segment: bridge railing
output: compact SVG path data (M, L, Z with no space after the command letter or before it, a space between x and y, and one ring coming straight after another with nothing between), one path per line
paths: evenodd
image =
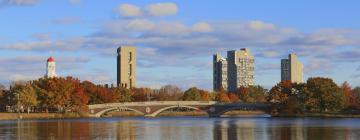
M114 103L96 104L92 105L88 105L89 108L102 108L106 107L123 106L151 106L168 105L213 105L219 103L215 101L150 101L148 102L130 102Z

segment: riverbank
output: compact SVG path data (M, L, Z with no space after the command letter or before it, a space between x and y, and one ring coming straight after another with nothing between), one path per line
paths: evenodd
M357 115L351 114L347 114L331 113L305 113L303 114L293 114L291 115L287 114L283 114L273 115L273 117L295 117L299 118L308 117L314 117L331 118L360 118L360 116L358 113Z
M0 113L0 120L7 120L28 119L56 119L77 118L87 118L88 116L84 114L76 113L64 113L66 114L58 113L5 113ZM310 117L331 118L360 118L360 115L350 115L346 114L330 113L305 113L303 114L294 114L296 115L281 114L273 116L271 117L280 117L299 118ZM185 116L195 116L193 117L202 116L207 116L207 113L203 112L192 111L186 112L176 112L166 111L156 116L159 117L164 117ZM125 111L127 112L113 112L109 113L106 117L139 117L144 115L140 114L139 114L135 112L129 111ZM224 116L237 116L242 115L247 116L262 115L263 113L264 112L242 111L232 111L225 113Z
M64 113L66 114L58 113L24 113L0 113L0 120L9 120L26 119L57 119L70 118L74 118L87 117L82 115L78 113Z

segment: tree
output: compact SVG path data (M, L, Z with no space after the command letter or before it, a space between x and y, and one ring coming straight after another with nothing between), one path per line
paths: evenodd
M141 102L149 100L148 97L151 93L151 89L147 88L135 88L131 89L133 101L140 102Z
M340 86L342 87L340 87L342 91L344 94L346 100L345 102L345 106L348 107L354 105L356 100L355 99L352 92L352 89L347 81L346 81Z
M339 111L339 110L344 108L345 102L346 100L344 95L339 87L334 83L332 79L326 78L317 77L313 78L309 78L307 82L308 89L310 93L311 97L309 98L314 99L314 108L318 111Z
M274 103L285 103L285 102L288 98L288 97L292 95L294 90L293 91L292 85L290 81L283 81L279 83L278 84L271 88L270 93L269 91L268 101Z
M33 81L33 88L34 86L36 92L39 96L38 95L40 102L41 106L45 108L46 110L51 109L55 109L59 112L63 112L67 110L78 110L84 106L88 104L88 98L85 94L79 80L72 77L68 77L64 78L60 77L56 77L52 78L41 78L37 80Z
M80 111L84 110L86 105L87 105L89 101L89 97L84 93L84 89L81 84L79 80L75 79L74 79L71 77L67 77L66 80L66 82L71 83L72 87L71 88L71 96L70 98L71 100L67 106L72 110L76 111Z
M9 105L9 101L8 96L9 96L7 91L4 85L0 84L0 106L4 107L8 105ZM5 109L6 108L1 108L1 111L4 111Z
M84 91L85 95L89 97L89 104L96 104L109 103L118 102L119 98L120 98L120 94L117 94L113 92L115 91L111 89L104 86L94 84L89 81L83 81L81 84L84 89Z
M249 97L250 91L248 87L240 86L240 87L237 92L237 96L244 102L249 102L249 101L250 95Z
M180 100L183 95L183 93L180 88L174 85L166 85L162 87L161 86L159 93L159 94L163 94L163 96L166 96L166 100L175 101Z
M292 114L297 114L301 109L299 104L299 100L295 97L297 96L293 96L289 97L286 101L284 107L284 111L283 109L282 113L287 114L294 115Z
M81 84L81 85L83 88L84 94L89 97L89 104L99 104L104 103L104 101L100 99L98 92L98 87L96 85L89 81L83 81Z
M204 90L200 90L200 93L201 99L199 100L204 101L210 101L211 99L209 92Z
M239 98L236 94L232 93L228 93L228 97L231 103L232 102L238 102L239 100Z
M199 89L195 88L197 87L191 87L193 88L188 88L190 89L186 90L182 98L184 101L197 101L201 100L201 95Z
M358 86L353 89L352 90L353 95L355 99L356 98L358 101L360 98L360 87Z
M267 93L267 89L266 89L261 86L257 85L258 86L249 86L249 93L250 93L249 95L255 103L256 102L266 102Z
M128 89L121 87L115 87L117 88L113 88L112 91L114 94L119 95L118 99L116 99L120 102L130 102L132 101L132 97L129 89Z
M46 109L47 113L49 109L56 108L55 101L56 92L54 91L56 87L56 80L58 79L52 78L49 79L45 78L40 78L40 79L33 81L33 86L38 96L40 103L39 103L42 108Z
M224 90L219 90L217 95L216 96L216 101L226 103L230 103L231 102L227 94Z
M14 101L15 102L18 109L21 108L26 109L28 113L30 112L31 108L35 107L38 103L37 97L36 93L34 89L30 84L31 83L26 83L25 85L21 84L17 84L12 86L11 91L15 96Z

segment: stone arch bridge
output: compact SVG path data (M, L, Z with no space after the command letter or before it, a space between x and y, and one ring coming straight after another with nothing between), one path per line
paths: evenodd
M262 111L270 115L271 108L271 104L255 103L232 103L228 104L220 103L213 101L150 101L148 102L136 102L114 103L98 104L92 105L88 105L89 113L91 117L100 117L104 114L108 112L115 111L134 111L146 117L155 117L162 112L170 109L177 108L185 108L192 109L205 112L211 117L218 117L226 112L233 110L253 110Z

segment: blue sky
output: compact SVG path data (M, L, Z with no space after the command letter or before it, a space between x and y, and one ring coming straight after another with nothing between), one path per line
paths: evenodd
M268 88L280 81L280 59L285 58L288 53L297 53L300 60L305 64L305 78L317 76L331 77L339 84L346 80L353 86L360 86L360 23L358 1L329 1L321 0L315 1L305 0L293 1L277 0L273 1L257 0L242 1L236 0L218 1L214 0L198 1L183 0L167 1L160 0L156 1L142 0L133 1L127 0L109 0L103 1L93 0L0 0L0 83L7 85L12 81L35 79L45 75L45 63L48 56L53 55L57 61L57 74L63 76L71 75L84 80L88 80L103 84L116 83L116 48L121 45L133 45L138 47L138 86L157 87L168 84L174 84L184 88L196 86L206 89L212 89L212 54L218 52L225 54L227 50L233 50L248 47L256 58L255 83Z

